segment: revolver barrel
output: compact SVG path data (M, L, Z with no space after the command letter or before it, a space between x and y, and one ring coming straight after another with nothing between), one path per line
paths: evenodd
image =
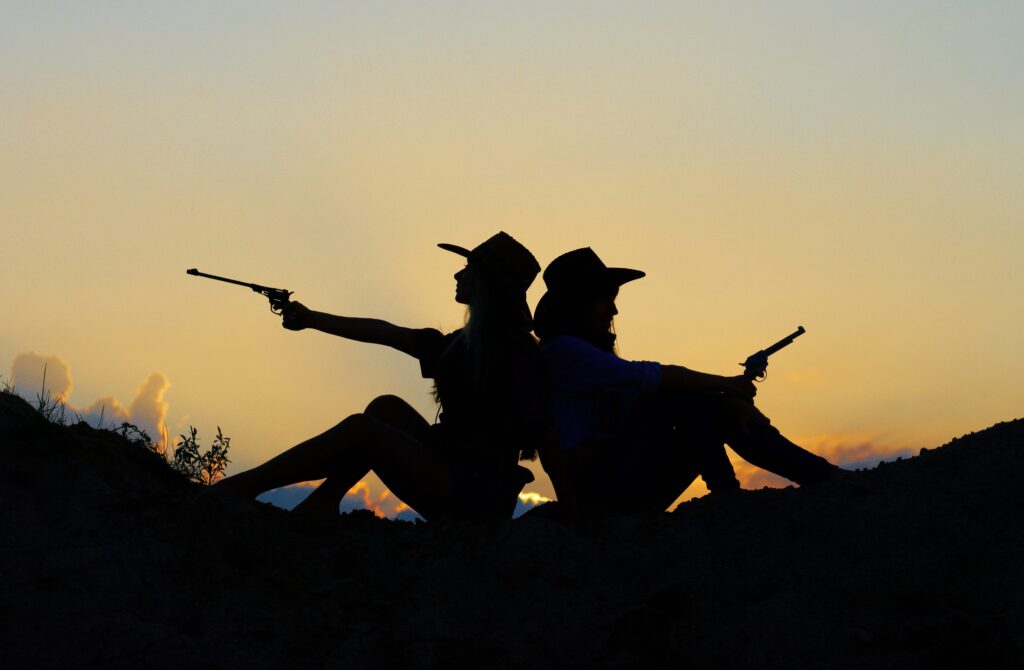
M195 268L191 268L186 271L187 275L197 276L242 286L249 288L253 291L265 296L269 299L271 311L279 315L283 309L288 304L289 299L293 292L283 289L279 289L232 279L205 273L199 271Z

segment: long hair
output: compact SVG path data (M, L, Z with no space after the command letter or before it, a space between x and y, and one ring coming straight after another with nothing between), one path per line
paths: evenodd
M500 397L511 381L508 367L510 361L520 361L523 350L538 346L532 332L532 318L524 293L510 290L488 273L486 269L470 264L473 273L468 299L466 321L459 337L455 339L444 355L455 354L454 349L461 348L470 367L470 378L475 393ZM536 453L536 445L523 443L520 447L520 458L533 460Z
M502 363L510 347L521 346L523 341L535 342L532 334L532 317L524 295L515 293L507 289L498 282L484 269L470 266L474 274L467 309L467 315L461 338L471 364L473 380L478 390L485 391L508 380L501 375Z

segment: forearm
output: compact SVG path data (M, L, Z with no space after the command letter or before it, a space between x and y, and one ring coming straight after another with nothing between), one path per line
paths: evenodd
M310 328L335 336L357 341L390 346L411 355L416 356L415 346L416 342L413 330L395 325L386 321L378 319L340 316L322 312L310 311L306 325Z
M734 378L695 371L681 366L671 365L661 365L661 382L659 390L665 392L678 392L691 393L712 392L735 393L735 382Z
M366 342L376 342L382 333L395 326L385 321L376 319L340 316L311 310L309 314L308 327L329 334L349 339Z

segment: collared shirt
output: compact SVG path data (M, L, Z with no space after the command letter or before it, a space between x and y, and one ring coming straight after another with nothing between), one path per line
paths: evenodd
M620 437L627 425L626 420L642 396L654 394L661 384L661 365L656 362L624 360L612 353L605 352L576 336L556 336L541 343L541 353L547 374L556 436L562 449L569 449L590 438L609 439Z

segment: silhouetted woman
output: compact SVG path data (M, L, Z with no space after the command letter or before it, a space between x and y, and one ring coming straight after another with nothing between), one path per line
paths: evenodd
M560 448L541 452L542 463L552 480L559 500L580 513L666 509L700 474L713 493L740 488L722 443L728 443L744 460L803 485L837 476L838 468L785 439L753 405L754 384L743 376L727 377L693 371L680 366L620 359L615 352L612 324L617 311L615 302L620 286L646 275L642 271L607 267L589 247L566 253L552 261L543 274L547 291L536 307L535 326L549 379L554 425Z
M446 335L434 329L409 329L376 319L353 318L312 311L294 302L284 312L283 326L294 331L310 328L348 339L390 346L418 359L423 377L435 379L436 396L442 409L438 423L430 425L408 403L395 396L378 396L362 413L349 416L335 427L298 445L254 469L229 477L216 485L225 492L254 496L267 490L302 481L326 479L295 511L337 516L341 497L372 469L394 494L425 518L454 517L489 520L511 517L522 486L533 478L529 470L517 465L521 457L530 457L545 426L546 406L540 392L540 362L525 293L540 269L531 252L502 231L470 251L452 244L437 245L467 258L467 265L456 274L456 301L469 307L465 327Z

